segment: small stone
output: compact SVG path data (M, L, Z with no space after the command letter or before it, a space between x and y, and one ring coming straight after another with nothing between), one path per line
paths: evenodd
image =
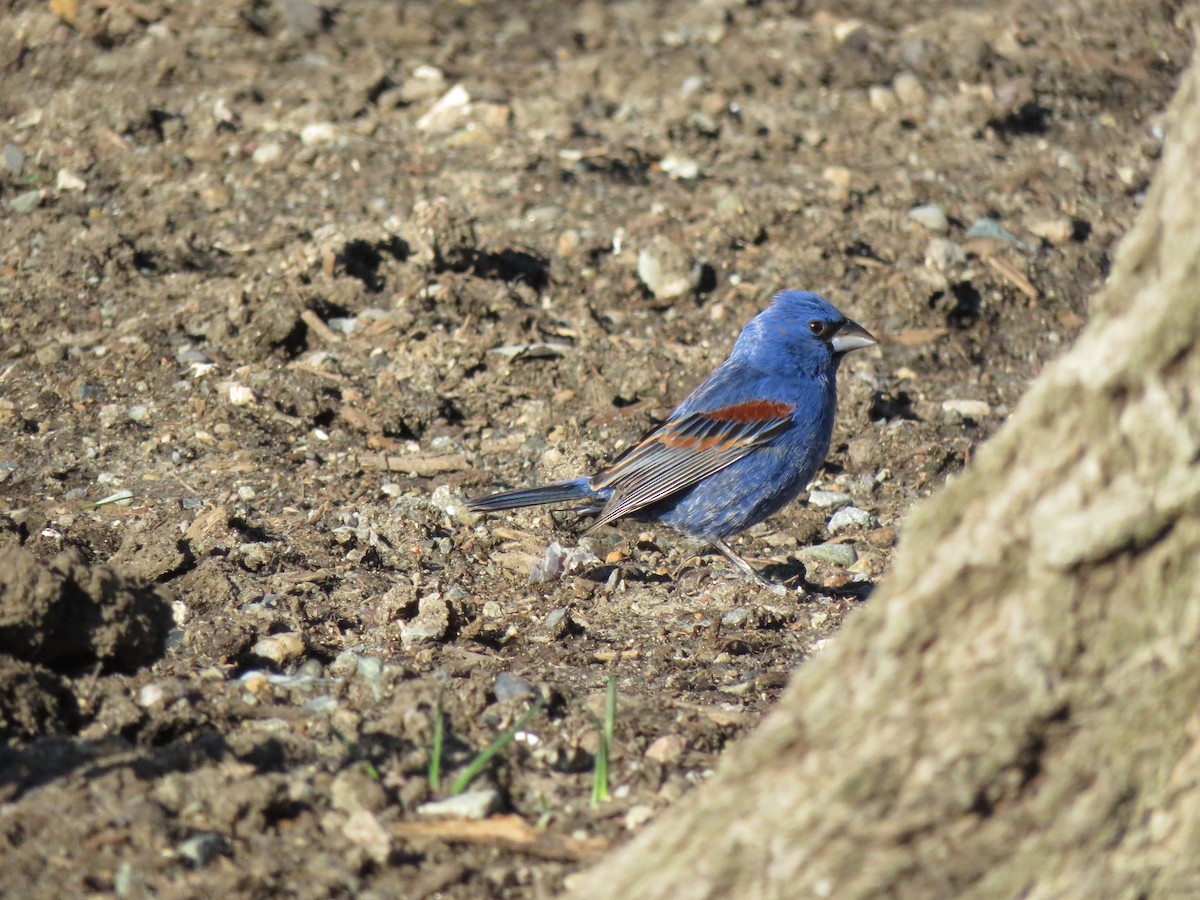
M1069 218L1065 217L1057 218L1032 222L1027 227L1029 232L1055 245L1061 244L1071 240L1075 232L1074 222Z
M307 125L300 132L301 143L305 146L317 146L333 143L339 136L339 132L336 126L330 122L320 122Z
M984 217L974 221L964 236L968 239L986 239L1009 243L1031 252L1036 251L1037 247L1032 245L1007 229L997 221L990 218Z
M351 815L361 810L377 813L388 806L388 795L378 780L372 778L359 766L351 766L341 771L334 777L329 789L330 802L334 809L338 809Z
M140 707L148 708L163 701L165 694L164 690L161 684L153 683L144 685L139 691L137 702Z
M956 265L960 265L966 261L966 253L960 245L944 237L933 237L926 248L925 259L925 266L940 272L944 272Z
M929 231L937 233L945 233L949 227L949 220L943 208L937 204L924 204L911 208L908 214L909 218L921 225Z
M250 501L255 499L256 493L252 487L248 485L240 485L236 491L238 497L244 501Z
M577 252L582 243L580 235L578 231L574 229L567 229L558 236L556 248L558 257L568 257Z
M40 189L37 189L21 193L11 198L8 202L8 206L14 213L21 214L25 214L30 212L39 207L45 195L44 191Z
M65 349L62 345L55 341L43 345L36 350L34 356L39 365L44 368L50 368L62 361L65 355Z
M749 618L749 611L744 607L737 607L724 615L721 620L722 627L738 628L746 625Z
M484 819L498 806L499 798L498 792L493 789L480 789L465 792L442 800L428 802L417 807L416 813L423 816L478 820Z
M177 856L185 860L195 868L202 868L211 862L224 852L226 847L226 839L222 835L212 832L202 832L186 839L175 847L175 852Z
M57 172L55 185L57 190L64 192L81 192L87 190L87 182L77 174L67 169L63 168Z
M893 79L893 89L899 102L906 107L922 106L926 102L928 94L918 78L910 72L901 72Z
M461 122L470 110L471 95L462 84L456 84L448 91L423 115L416 121L416 128L421 131L433 132L450 130Z
M508 672L501 672L496 677L493 688L493 693L498 703L529 696L536 696L538 692L534 684L527 680Z
M342 834L351 843L365 850L368 856L378 864L385 863L390 855L390 838L387 831L371 811L364 809L360 809L350 815L342 828Z
M230 404L234 406L245 406L254 402L255 398L253 390L239 383L229 383L227 386L221 385L227 394Z
M277 667L282 668L302 657L305 651L304 640L300 634L293 632L285 632L265 637L256 642L251 650L254 655L274 663Z
M629 808L625 815L624 822L624 827L628 830L632 831L637 829L646 824L653 816L654 811L652 806L644 804L639 804Z
M684 741L679 735L669 734L657 738L645 751L645 757L665 764L675 762L682 756L684 749Z
M355 673L361 659L360 655L350 650L341 650L328 667L329 675L339 678L351 676Z
M283 154L283 147L279 143L273 142L269 142L258 145L252 153L252 161L257 165L265 167L273 166L279 162Z
M883 85L873 85L868 88L868 98L870 106L879 113L889 113L897 107L897 97L892 89Z
M25 161L25 155L21 149L15 144L10 143L4 145L2 153L0 157L3 161L4 166L13 176L20 176L23 170Z
M484 603L482 610L483 617L489 619L499 619L503 614L503 608L499 602L494 600L489 600Z
M662 234L654 236L648 246L639 251L637 265L637 275L657 299L670 299L689 293L695 285L691 260L683 248Z
M144 423L149 417L151 412L148 406L141 404L136 404L128 407L127 412L128 418L135 423Z
M840 166L829 166L824 169L822 173L823 178L835 187L844 190L849 188L851 181L851 173L848 168Z
M831 491L815 490L809 492L808 503L812 507L835 510L851 505L853 501L849 494Z
M661 170L673 179L686 181L698 179L701 173L699 162L692 158L681 154L669 154L660 161Z
M942 402L942 408L946 421L955 422L967 419L978 421L985 419L991 414L991 408L989 404L983 401L964 399L952 399Z
M445 600L436 595L427 595L419 600L418 615L403 627L401 633L401 642L407 650L419 644L439 641L445 638L451 626L451 608Z
M796 553L796 557L804 564L814 563L842 567L853 565L857 560L857 553L851 545L844 543L827 543L802 548Z
M870 513L860 508L850 506L839 510L832 515L827 526L830 534L836 535L849 530L878 527L878 520Z

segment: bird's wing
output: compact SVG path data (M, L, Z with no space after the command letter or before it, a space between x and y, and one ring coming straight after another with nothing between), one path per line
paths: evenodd
M692 485L730 465L791 427L794 404L774 401L757 400L690 414L664 423L626 451L610 466L592 479L591 486L596 491L611 489L613 493L592 528L597 528Z

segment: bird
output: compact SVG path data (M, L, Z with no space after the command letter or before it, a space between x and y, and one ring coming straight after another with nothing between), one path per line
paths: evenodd
M750 580L769 584L726 540L777 513L806 488L828 453L834 423L838 365L847 353L876 344L876 338L816 293L785 288L774 295L769 305L744 325L728 357L659 424L598 472L556 483L501 492L467 501L468 509L483 513L537 505L572 503L581 514L598 514L588 532L625 517L658 521L690 537L706 540Z

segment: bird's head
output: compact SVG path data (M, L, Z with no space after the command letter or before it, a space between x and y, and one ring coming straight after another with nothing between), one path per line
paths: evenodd
M748 323L737 340L732 355L752 364L761 371L782 374L816 373L834 369L845 353L875 344L877 340L862 327L845 316L825 299L813 293L795 290L784 290L777 293L768 307Z

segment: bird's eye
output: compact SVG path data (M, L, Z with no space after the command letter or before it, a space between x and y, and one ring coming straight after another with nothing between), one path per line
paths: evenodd
M821 337L823 336L827 328L827 324L818 320L813 320L808 325L809 330L814 336Z

